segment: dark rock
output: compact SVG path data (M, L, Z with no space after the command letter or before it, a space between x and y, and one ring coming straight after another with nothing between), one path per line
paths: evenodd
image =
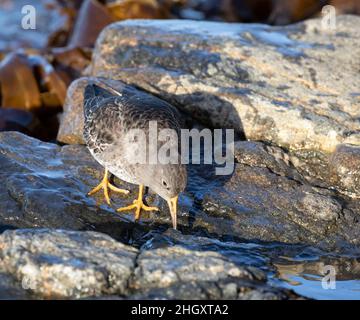
M39 120L31 113L27 111L14 109L10 109L0 108L0 131L18 131L27 134L34 134L38 128L39 124Z
M0 273L0 298L1 300L10 299L14 300L15 299L19 299L23 300L27 299L31 299L31 293L23 289L21 282L16 281L13 276L7 273L1 272Z
M185 233L218 238L245 239L257 241L277 241L281 242L311 244L329 250L342 251L359 249L360 229L358 228L360 209L359 201L339 194L335 189L318 187L307 182L292 164L287 154L279 148L266 146L261 142L236 142L236 160L234 173L229 176L216 176L212 165L189 165L189 182L185 193L181 195L179 207L179 228ZM18 133L0 132L0 162L2 178L4 182L0 187L0 223L3 229L10 228L46 227L76 230L92 230L106 233L123 242L140 245L146 241L146 235L149 230L163 230L170 227L170 219L167 204L157 196L147 195L147 201L160 207L160 212L144 212L140 223L133 223L133 213L116 214L115 208L131 203L137 192L137 188L116 179L116 183L133 191L129 196L112 194L113 203L112 208L106 205L99 206L94 200L85 194L100 181L103 171L84 146L72 145L61 147L33 139ZM103 195L99 192L96 199L103 201Z
M99 198L91 198L85 194L101 180L102 170L84 146L73 145L61 147L54 144L41 142L37 140L15 132L2 132L0 136L0 158L1 178L3 182L0 187L0 224L3 229L10 228L49 227L76 230L86 230L101 231L126 242L133 241L133 237L138 237L145 232L143 226L133 223L130 215L122 214L116 214L114 208L102 205L103 195L99 193ZM128 197L127 202L131 201L132 197ZM129 184L127 188L133 188ZM114 198L120 195L113 195Z
M194 231L205 232L215 236L221 237L225 236L252 240L279 241L289 243L306 243L337 251L343 249L349 245L357 250L359 243L357 239L359 230L357 224L359 216L359 200L340 195L334 188L321 188L307 182L291 163L289 155L279 148L267 146L259 142L237 142L235 149L236 162L234 173L229 177L215 176L209 168L203 168L193 165L189 167L190 175L188 191L183 197L183 202L188 209L181 209L182 216L188 220L184 227Z

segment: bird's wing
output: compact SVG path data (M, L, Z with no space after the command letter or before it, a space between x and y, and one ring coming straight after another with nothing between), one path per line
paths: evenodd
M84 137L87 145L95 151L102 151L108 146L116 143L121 135L125 132L132 129L143 129L147 135L149 121L156 121L159 129L168 128L176 130L180 138L181 118L177 109L160 99L138 91L137 94L123 94L115 95L93 84L85 87L84 100L84 112L85 116Z
M93 113L99 108L100 104L102 104L105 99L112 98L113 96L111 93L104 89L94 84L89 84L85 87L84 94L84 104L83 108L85 119L92 116Z
M149 121L156 121L158 128L170 128L175 130L179 130L181 126L181 116L177 109L159 98L141 93L140 94L131 96L126 98L124 96L115 98L115 100L118 105L122 107L122 112L124 115L124 121L126 121L126 128L132 129L133 128L141 128L147 130Z
M97 104L88 117L85 117L84 132L84 137L85 141L89 148L93 150L95 153L103 151L106 147L114 143L116 140L118 129L121 123L119 112L114 102L114 98L107 98L102 100L98 99L95 103Z

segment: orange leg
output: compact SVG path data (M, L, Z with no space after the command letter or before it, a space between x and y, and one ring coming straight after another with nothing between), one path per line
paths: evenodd
M152 207L146 206L143 202L144 189L144 185L140 185L139 188L139 192L138 199L134 200L132 205L131 205L117 209L118 212L129 211L133 209L135 209L135 221L138 221L140 217L141 209L145 210L146 211L158 211L160 210L156 207Z
M103 189L105 199L108 204L110 204L109 189L115 192L117 192L125 194L129 194L129 191L124 189L120 189L116 187L109 182L109 172L106 168L105 171L105 173L103 178L99 185L98 185L89 192L88 191L88 195L92 195L99 191L99 190Z

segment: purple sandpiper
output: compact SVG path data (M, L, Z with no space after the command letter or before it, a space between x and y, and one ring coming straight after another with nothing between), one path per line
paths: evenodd
M187 175L186 166L180 163L176 164L172 163L167 164L157 163L138 163L132 158L133 144L126 138L126 133L133 129L140 129L148 134L149 129L148 123L155 120L159 129L173 129L180 137L180 128L181 118L177 109L161 99L141 91L136 94L121 93L110 87L105 89L95 84L89 84L85 87L84 96L84 114L85 118L84 129L84 138L92 156L105 168L105 174L100 184L90 191L89 196L102 189L107 203L110 204L109 189L115 192L127 194L129 191L115 187L109 180L109 172L124 181L139 185L139 192L138 197L131 205L117 209L118 212L135 209L135 221L139 221L141 209L147 211L160 210L156 207L150 207L144 204L143 200L144 194L144 187L148 187L167 201L170 210L173 228L177 228L177 214L178 196L185 188L187 181Z

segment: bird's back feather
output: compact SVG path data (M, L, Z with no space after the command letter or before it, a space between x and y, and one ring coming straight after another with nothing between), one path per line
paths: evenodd
M175 129L179 134L181 119L178 110L164 101L160 99L132 88L126 87L123 92L117 94L114 88L115 94L94 84L90 84L85 87L84 98L84 114L85 118L84 133L85 141L89 148L98 152L102 152L108 146L117 142L126 131L133 129L143 129L147 134L149 121L156 121L159 129L166 128Z
M104 89L94 84L89 84L85 87L84 94L84 109L83 107L84 113L85 119L86 119L96 112L104 101L105 100L114 96L111 93Z

